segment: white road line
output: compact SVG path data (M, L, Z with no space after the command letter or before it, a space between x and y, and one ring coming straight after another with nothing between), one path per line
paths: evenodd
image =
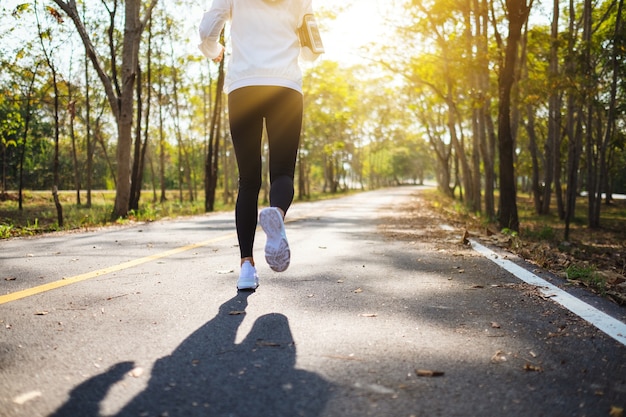
M597 328L622 344L626 347L626 324L604 313L546 281L509 260L504 259L491 250L474 240L470 240L472 247L478 252L486 258L490 260L528 284L536 286L544 296L549 297L557 302L567 309L593 325Z

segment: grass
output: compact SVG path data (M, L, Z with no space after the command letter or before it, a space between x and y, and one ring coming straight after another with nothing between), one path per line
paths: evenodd
M194 201L190 201L188 192L183 192L182 200L178 190L166 191L166 202L151 202L152 192L143 191L139 210L130 212L126 218L121 218L114 221L111 218L115 197L115 191L92 191L91 207L86 206L86 192L81 192L81 206L76 203L76 191L59 191L59 197L63 210L63 227L58 226L57 213L51 192L43 191L27 191L23 193L23 209L19 210L16 193L10 193L11 199L0 201L0 239L22 236L30 236L57 231L83 230L133 222L157 221L161 219L204 214L204 192L200 191L195 197ZM224 203L223 191L216 192L215 212L234 210L234 199ZM339 194L315 192L307 200L314 201L337 197ZM357 191L350 191L340 194L345 195Z
M56 231L86 229L118 224L124 224L135 221L153 221L170 217L204 214L204 195L200 195L193 201L189 201L189 194L184 194L181 202L178 191L169 191L166 195L167 199L164 203L141 201L140 210L130 212L127 218L120 219L113 221L111 217L115 196L115 191L92 191L92 198L91 207L86 207L86 193L81 193L81 205L76 204L76 191L59 191L59 197L63 210L63 227L59 226L57 219L57 212L51 193L42 191L28 191L24 193L23 209L19 210L18 201L0 201L0 238L4 239L19 236L29 236ZM229 210L233 208L233 204L226 204L219 201L215 211Z
M599 290L599 292L604 293L607 285L607 282L598 274L595 266L591 265L579 265L573 264L565 269L567 278L572 281L576 281L584 283L586 285Z

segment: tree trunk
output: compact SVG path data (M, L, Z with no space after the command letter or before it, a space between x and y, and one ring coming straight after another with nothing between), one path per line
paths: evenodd
M117 164L117 175L116 194L113 212L113 218L125 217L130 209L132 162L131 154L132 144L132 132L135 102L134 97L135 90L134 86L137 81L137 73L139 46L142 29L139 18L140 1L125 0L125 20L124 37L122 51L121 97L119 97L119 111L117 120L118 128L118 140L116 156Z
M139 208L139 204L141 193L142 182L143 162L141 157L142 139L143 104L142 95L142 74L141 67L138 63L136 72L138 80L136 84L136 101L137 121L135 127L135 134L133 162L131 176L131 188L129 205L129 209L137 211Z
M158 86L157 99L159 104L158 108L159 114L159 171L160 195L160 202L163 203L167 201L165 177L165 150L166 144L164 126L163 105L164 101L163 86L164 82L163 79L163 71L158 71ZM159 51L159 56L161 55Z
M303 201L306 195L305 186L305 157L303 154L304 142L306 141L302 140L300 142L299 149L297 157L298 171L298 200ZM304 132L304 125L303 130Z
M145 102L145 113L143 127L144 131L143 136L144 137L140 160L142 169L139 172L138 177L138 184L143 185L143 176L145 168L145 163L147 154L150 144L149 137L150 139L150 122L152 98L152 18L149 19L148 34L148 48L146 57L147 61L146 86L147 84L146 92L147 96ZM156 201L156 192L153 186L153 201ZM141 190L141 186L139 188L139 194L137 198L137 204L138 206ZM154 179L154 174L153 165L151 165L152 178Z
M473 197L469 203L470 209L474 212L482 212L481 191L481 145L485 137L485 127L481 118L481 100L483 96L481 89L481 71L475 71L470 75L469 80L471 87L475 92L473 96L472 115L472 129L471 164ZM467 51L476 51L470 59L472 67L479 68L480 42L480 16L478 2L473 0L471 4L474 9L476 28L476 34L472 30L472 22L470 8L464 9L466 39Z
M174 44L170 42L172 65L172 77L173 89L172 93L174 108L174 117L173 119L175 131L179 152L179 181L180 201L183 202L183 184L186 183L189 196L189 201L194 202L194 190L191 175L191 165L189 159L189 152L186 147L181 128L181 120L179 96L179 78L174 55ZM216 166L218 161L215 160Z
M57 77L57 73L56 68L44 43L44 36L39 21L38 15L36 14L38 34L41 47L45 57L46 63L52 75L53 93L53 108L54 130L54 146L53 169L53 183L52 192L57 212L57 221L59 227L63 227L63 211L62 206L58 197L59 175L59 151L60 129L59 113L60 105L60 95Z
M484 170L485 182L484 187L485 213L487 218L491 219L495 218L495 200L494 196L495 178L495 146L496 142L492 116L491 115L490 82L489 53L489 36L488 32L489 28L488 7L487 0L475 0L477 4L476 8L477 10L476 24L477 29L478 53L478 66L480 74L480 79L479 90L481 93L481 105L479 111L479 119L481 126L480 130L481 137L480 144Z
M60 134L59 111L59 93L56 74L56 70L50 61L48 61L52 74L54 90L54 122L55 126L54 141L53 177L53 190L52 192L57 212L57 219L58 225L61 229L64 225L63 214L63 209L58 196L58 188L60 180L59 167L59 146Z
M559 1L554 0L553 5L553 13L551 29L549 66L548 71L548 80L550 88L550 92L548 114L548 134L544 150L544 181L543 199L541 209L538 214L548 214L550 210L552 184L559 172L557 166L556 159L560 157L560 153L557 152L557 147L561 143L559 138L560 132L561 106L560 99L560 91L557 87L560 76L559 72L558 55L558 41ZM556 185L554 191L558 191Z
M36 79L38 67L38 63L37 65L32 73L32 77L27 92L26 97L27 97L24 115L24 130L22 136L22 144L20 148L19 163L19 175L18 198L18 210L23 211L23 186L24 188L23 175L24 170L23 168L25 157L26 147L30 126L30 122L32 118L31 110L32 106L32 102L31 102L34 84ZM6 178L5 171L7 165L5 160L3 163L3 181L2 192L6 192L6 186L5 182ZM6 147L2 146L4 150L3 157L6 156Z
M529 148L531 159L532 167L531 191L533 195L533 199L535 211L536 214L541 214L542 210L542 194L539 182L539 165L538 150L535 126L535 115L533 106L529 103L527 106L527 116L528 120L527 127L527 132L529 139Z
M71 92L70 94L70 102L68 105L68 110L70 114L70 134L72 149L72 157L74 172L74 176L76 195L76 203L79 207L81 204L81 180L80 169L78 159L78 153L76 143L75 127L74 126L75 122L76 110L76 102L71 99Z
M114 166L108 153L107 144L106 144L101 131L101 114L96 120L94 124L93 134L95 142L99 143L102 148L106 162L110 172L110 174L115 185L117 182L116 174ZM94 146L95 149L95 143Z
M95 148L94 144L92 143L91 130L91 106L89 81L89 74L88 59L85 54L85 67L84 71L85 79L85 129L86 151L87 153L86 158L86 207L91 209L92 203L92 189L93 167L93 156ZM85 7L83 2L83 9Z
M609 199L608 174L610 164L608 160L608 150L612 137L615 124L616 114L616 102L618 83L620 80L620 63L619 54L622 19L623 0L619 0L612 45L611 62L612 77L606 121L606 126L600 143L599 156L599 174L596 194L596 198L594 206L592 223L596 227L600 227L600 220L602 201L602 192L606 193L608 202Z
M205 162L205 212L211 212L215 210L215 196L217 184L219 155L219 145L221 130L221 125L223 109L223 91L225 79L224 59L219 62L219 69L217 83L215 93L215 99L211 121L209 139L209 144Z
M568 140L567 185L566 196L564 240L569 240L570 229L570 225L575 216L576 199L578 191L578 180L579 158L581 157L582 123L582 104L577 99L581 98L575 86L570 84L567 89L567 108L566 129ZM565 67L566 76L573 80L576 70L576 51L575 53L576 40L574 34L575 30L576 14L575 8L572 0L570 0L569 8L568 39ZM558 0L555 0L554 8L559 7Z
M516 200L516 185L514 163L514 141L511 123L511 93L514 82L518 48L521 38L522 29L527 19L530 10L525 0L506 0L509 19L508 26L509 30L503 67L500 72L499 85L498 140L498 148L500 156L500 216L499 223L501 228L507 228L519 232L519 223Z

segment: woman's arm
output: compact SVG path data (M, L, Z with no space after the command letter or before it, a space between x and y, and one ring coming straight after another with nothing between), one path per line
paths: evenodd
M214 0L211 9L204 14L199 26L199 33L201 42L198 47L205 57L209 58L217 62L221 60L223 56L224 46L219 43L219 38L222 30L226 22L231 16L231 6L229 0Z

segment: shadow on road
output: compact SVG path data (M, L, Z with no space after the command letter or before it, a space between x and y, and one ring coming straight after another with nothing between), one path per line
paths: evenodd
M148 387L121 409L117 416L270 416L276 417L319 416L323 410L330 394L332 385L314 373L296 369L296 349L287 317L274 313L259 317L243 342L235 344L236 333L243 320L250 292L241 292L220 306L218 315L193 333L170 355L160 359L155 363ZM52 417L81 416L88 417L100 415L100 405L111 387L125 376L133 367L132 362L122 362L76 387L71 393L68 401L54 413Z

